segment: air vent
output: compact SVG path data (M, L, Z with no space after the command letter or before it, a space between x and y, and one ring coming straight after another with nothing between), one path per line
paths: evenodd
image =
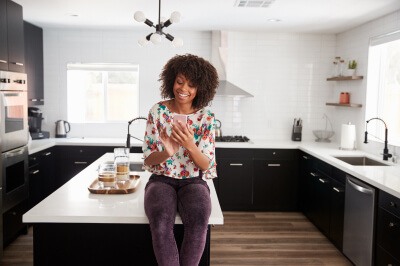
M268 0L264 1L258 0L237 0L234 6L237 7L256 7L266 8L270 6L275 0Z

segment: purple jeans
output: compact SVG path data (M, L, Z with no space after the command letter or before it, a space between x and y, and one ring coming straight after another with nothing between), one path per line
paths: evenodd
M166 176L153 174L150 178L145 189L144 205L146 214L149 220L152 237L153 248L157 261L160 266L197 266L202 256L205 245L209 217L211 213L211 202L209 189L207 183L200 178L176 179ZM184 228L184 235L180 253L178 250L173 231L177 209L181 217Z

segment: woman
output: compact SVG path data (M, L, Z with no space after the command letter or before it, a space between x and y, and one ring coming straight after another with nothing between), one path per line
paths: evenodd
M207 61L194 55L187 54L176 56L169 60L160 74L161 88L161 97L168 100L157 103L150 109L143 147L145 169L153 173L146 185L144 203L146 215L149 219L154 252L159 265L182 265L187 266L198 265L204 249L211 206L210 193L205 179L216 178L215 147L214 139L215 123L214 114L205 108L213 100L218 84L218 76L214 67ZM184 226L184 236L181 248L179 253L175 240L173 230L176 214L178 210ZM186 124L180 122L174 126L173 119L176 114L186 115Z

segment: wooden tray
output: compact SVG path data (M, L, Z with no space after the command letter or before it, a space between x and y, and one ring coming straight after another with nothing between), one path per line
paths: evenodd
M99 184L97 177L93 182L88 188L88 189L91 193L98 194L129 194L135 192L139 186L141 182L141 177L138 175L130 175L130 179L129 181L121 182L117 182L116 187L114 188L104 189L106 188L101 188Z

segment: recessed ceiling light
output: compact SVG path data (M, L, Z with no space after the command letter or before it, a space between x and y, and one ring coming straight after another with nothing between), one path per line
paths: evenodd
M279 19L267 19L267 22L281 22L281 20Z

